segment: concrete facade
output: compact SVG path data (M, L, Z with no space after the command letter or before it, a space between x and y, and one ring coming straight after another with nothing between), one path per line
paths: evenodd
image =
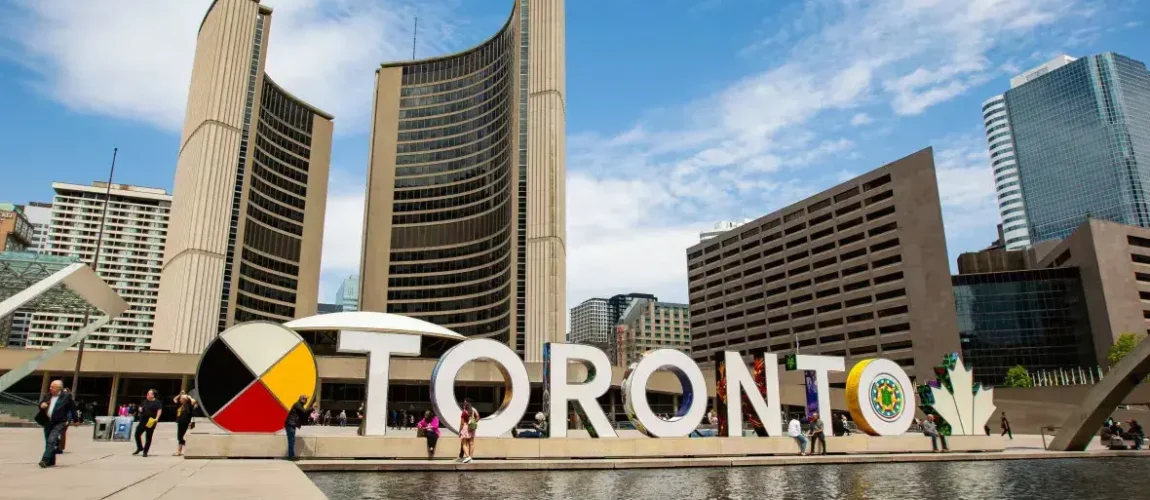
M1091 219L1081 225L1066 239L1056 245L1038 261L1038 268L1067 266L1079 268L1099 366L1108 366L1107 351L1121 333L1150 333L1150 229L1095 219Z
M923 381L933 378L932 368L948 353L959 351L956 319L932 149L928 148L762 217L713 239L687 249L692 345L692 354L696 361L705 361L727 349L748 354L759 349L782 354L798 353L846 356L848 369L857 360L875 357L891 358Z
M518 0L503 28L483 44L454 55L381 65L376 75L361 272L360 310L404 314L445 326L468 337L496 339L509 345L528 361L541 360L543 343L563 341L565 329L565 51L564 2L560 0Z
M217 0L212 3L200 27L175 178L172 223L164 261L153 349L177 352L199 352L215 335L235 322L263 319L279 322L315 314L332 130L332 117L291 95L264 74L272 11L257 0Z

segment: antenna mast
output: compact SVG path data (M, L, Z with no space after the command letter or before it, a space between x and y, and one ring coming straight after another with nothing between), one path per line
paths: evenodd
M413 33L413 38L412 59L414 60L416 57L416 44L418 28L418 17L415 17Z

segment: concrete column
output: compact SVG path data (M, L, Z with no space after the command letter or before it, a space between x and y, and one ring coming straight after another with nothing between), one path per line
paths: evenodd
M677 412L679 407L679 396L677 395L673 395L672 398L672 411L670 412L673 417Z
M46 372L42 376L42 384L40 390L40 398L47 394L50 386L51 378L50 373Z
M180 389L183 393L188 391L188 376L186 375L182 375L181 378L181 385Z
M114 373L112 381L108 405L108 416L116 416L117 403L118 387L119 386L121 377L119 373Z

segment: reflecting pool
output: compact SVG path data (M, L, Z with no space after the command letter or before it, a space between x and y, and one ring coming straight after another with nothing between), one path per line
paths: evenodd
M919 500L930 499L962 500L985 499L1038 500L1063 499L1125 499L1150 498L1150 457L1146 458L1118 458L869 464L580 471L466 472L324 473L309 473L309 477L332 499L394 499L398 500L449 499L481 500L486 499L705 499L738 498Z

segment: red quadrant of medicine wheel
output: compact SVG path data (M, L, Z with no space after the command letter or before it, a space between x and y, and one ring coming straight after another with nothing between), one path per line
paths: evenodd
M272 433L283 429L287 411L278 401L274 395L260 382L256 381L246 389L222 410L213 417L216 424L232 432Z

